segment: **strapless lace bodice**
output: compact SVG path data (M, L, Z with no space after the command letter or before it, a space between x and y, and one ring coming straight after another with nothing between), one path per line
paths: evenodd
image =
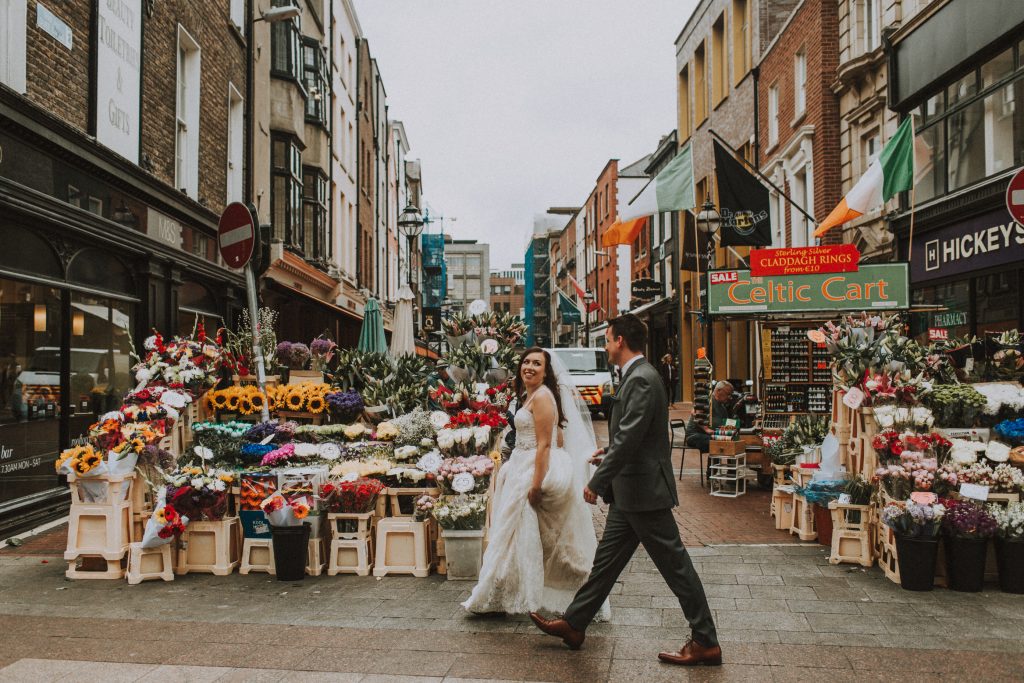
M533 415L531 411L524 407L516 412L513 419L516 429L516 433L515 448L521 450L537 449L537 441L536 428ZM553 447L558 443L557 424L552 429L552 436L551 443Z

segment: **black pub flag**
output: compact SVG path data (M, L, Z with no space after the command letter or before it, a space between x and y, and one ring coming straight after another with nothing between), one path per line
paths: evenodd
M772 242L769 190L742 166L718 141L713 141L721 223L721 246L769 246Z

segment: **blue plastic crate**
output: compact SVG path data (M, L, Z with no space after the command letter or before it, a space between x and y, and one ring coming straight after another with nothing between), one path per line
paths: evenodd
M249 511L244 510L239 513L243 529L243 534L245 538L258 539L271 539L271 534L270 525L262 510Z

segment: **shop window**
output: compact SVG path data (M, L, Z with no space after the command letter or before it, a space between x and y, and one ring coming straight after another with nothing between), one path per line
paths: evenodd
M1020 320L1020 295L1017 271L1007 271L977 278L976 283L977 290L975 300L984 304L977 306L977 334L980 338L989 332L1001 332L1017 328Z
M132 376L131 337L133 304L104 297L72 292L71 297L70 401L71 409L69 417L71 440L86 438L89 427L102 413L119 408L123 395L136 384Z
M4 245L0 252L0 267L7 269L58 280L64 280L64 270L55 252L46 240L34 232L5 222L4 227ZM4 322L0 317L0 329Z
M981 67L982 88L988 88L1012 74L1014 70L1014 49L1010 48L989 61Z
M282 136L272 136L272 178L271 211L274 237L288 245L297 248L300 240L301 226L302 177L301 152L293 138Z
M927 344L927 328L932 327L940 327L948 330L950 337L968 337L971 332L971 297L969 279L917 288L912 291L912 302L916 305L931 305L944 307L943 311L913 313L910 320L911 328L911 336L915 337L919 343Z
M181 335L191 335L196 328L198 323L202 323L208 335L214 336L217 329L224 326L224 322L219 312L220 308L214 296L205 286L195 282L184 282L178 290L178 309L176 334Z
M56 486L57 482L53 469L53 460L59 450L61 381L61 295L57 289L0 278L0 505Z
M918 141L927 152L927 162L923 168L915 169L916 181L916 202L925 201L944 194L945 166L945 125L940 121L922 131L918 135Z
M131 274L119 260L103 250L92 248L80 250L73 258L68 268L66 279L70 282L89 286L99 289L133 295L135 294L135 287Z

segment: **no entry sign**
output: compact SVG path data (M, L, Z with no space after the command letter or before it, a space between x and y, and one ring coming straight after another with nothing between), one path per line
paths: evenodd
M1009 212L1017 223L1024 225L1024 168L1022 168L1012 177L1009 183L1006 194L1006 204Z
M220 253L225 262L229 267L239 269L245 267L251 259L256 241L255 227L257 223L255 212L241 202L233 202L226 207L221 216L218 229L218 244Z

